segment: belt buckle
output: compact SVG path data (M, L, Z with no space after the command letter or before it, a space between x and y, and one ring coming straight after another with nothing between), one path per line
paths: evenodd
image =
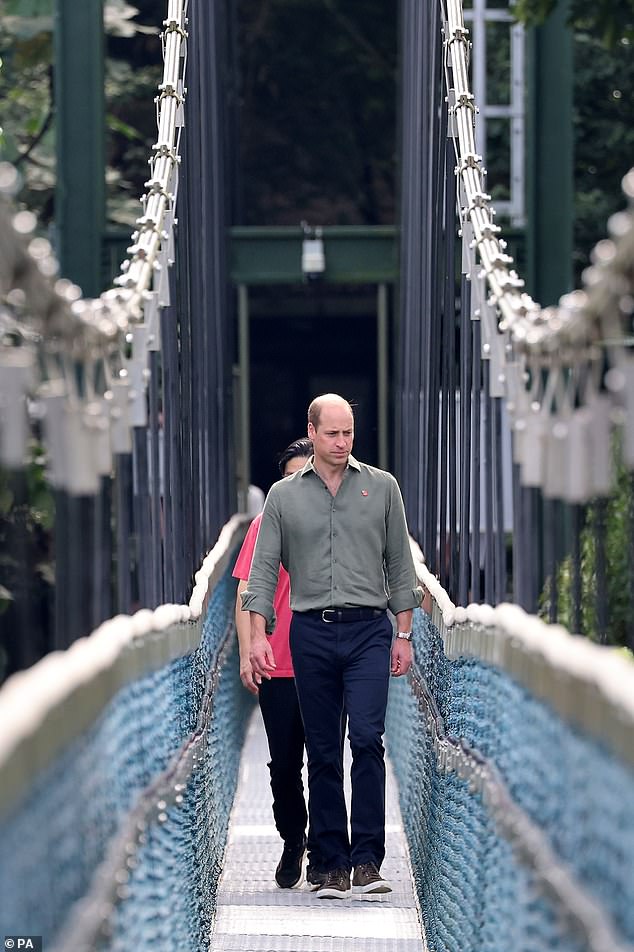
M335 620L335 616L331 619L326 617L327 613L331 613L336 616L336 609L324 609L321 614L322 620L325 623L333 623Z

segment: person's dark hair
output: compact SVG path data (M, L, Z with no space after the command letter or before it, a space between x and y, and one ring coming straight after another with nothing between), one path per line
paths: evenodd
M312 442L309 438L305 437L291 442L282 452L279 456L278 460L278 464L281 475L283 476L286 465L289 461L295 458L307 458L311 456L313 452L313 446Z

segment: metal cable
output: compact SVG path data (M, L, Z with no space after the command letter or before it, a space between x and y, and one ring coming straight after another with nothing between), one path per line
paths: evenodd
M108 363L121 392L95 410L81 392L78 409L80 431L88 443L96 442L105 425L113 443L121 442L116 430L131 425L130 414L144 395L132 392L126 349L132 330L145 320L153 338L133 352L134 361L146 368L147 352L157 345L157 308L161 308L172 246L179 159L178 151L183 115L187 0L169 0L163 35L164 69L157 99L158 135L150 161L151 172L142 200L143 210L116 285L94 300L82 299L80 289L66 279L54 279L58 269L49 241L34 236L38 221L30 212L13 210L10 201L18 186L17 171L7 164L0 165L0 296L3 310L15 319L22 339L5 340L0 352L3 398L6 393L11 405L3 415L0 461L9 467L21 466L25 454L27 431L5 426L10 409L24 417L24 398L27 393L41 397L45 408L52 384L63 384L65 401L71 400L73 388L68 378L78 367L88 377L102 360ZM77 491L65 465L53 475L57 487ZM66 366L62 354L74 361L73 367Z
M482 270L472 269L472 282L486 281L486 290L473 289L482 296L479 317L492 339L483 345L484 356L491 356L491 370L505 386L506 394L516 420L525 420L527 407L519 405L518 384L509 378L519 365L520 374L538 366L595 367L603 361L603 347L614 372L601 381L612 394L615 402L631 410L634 402L630 381L632 364L626 355L624 343L624 322L631 312L631 297L634 285L631 263L634 258L634 169L623 179L623 190L630 203L628 210L613 216L609 224L611 238L598 243L592 255L593 264L583 275L585 288L563 296L557 308L542 308L526 292L494 219L495 212L484 188L484 174L475 141L474 120L477 107L469 85L467 59L470 46L469 31L465 28L461 0L444 0L446 58L451 69L445 74L454 87L448 90L458 163L456 171L462 186L463 206L460 210L461 222L467 222L472 232L471 251L477 254ZM585 493L567 485L559 490L559 495L592 496L592 487ZM634 465L630 423L627 430L626 463ZM577 395L577 405L584 405L586 394L580 386ZM497 360L490 347L501 342L501 349ZM540 486L546 477L540 475Z

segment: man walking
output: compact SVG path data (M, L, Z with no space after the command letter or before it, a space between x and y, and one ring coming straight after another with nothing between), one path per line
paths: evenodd
M351 454L354 436L353 412L348 402L334 393L313 399L308 412L308 434L315 452L299 472L272 486L266 501L247 587L242 596L242 608L251 612L251 661L256 681L270 677L275 668L275 658L266 634L274 629L273 601L280 562L290 575L292 616L290 640L298 696L305 730L308 765L310 824L327 872L316 894L320 898L347 898L351 893L350 872L354 869L352 888L361 893L391 892L391 885L379 874L385 851L385 773L383 736L389 677L406 674L411 664L411 626L413 609L421 603L422 591L417 585L400 490L393 475L357 461ZM352 764L351 838L344 796L340 725L344 705L348 716ZM386 611L388 607L397 618L396 638Z

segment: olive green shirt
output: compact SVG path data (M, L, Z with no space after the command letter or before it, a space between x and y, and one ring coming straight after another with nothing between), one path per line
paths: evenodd
M388 607L394 614L416 608L422 601L422 589L418 586L411 551L402 497L396 479L389 473L360 462L350 456L340 488L334 498L314 468L312 456L301 470L275 483L267 496L246 590L242 594L242 608L264 616L269 634L275 626L273 603L280 562L290 575L292 610L300 612L335 607L361 606L383 609Z

